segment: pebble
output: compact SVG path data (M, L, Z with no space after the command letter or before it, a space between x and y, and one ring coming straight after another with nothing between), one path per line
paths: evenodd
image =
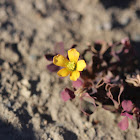
M21 82L22 85L29 88L30 86L30 84L28 80L26 79L22 79Z
M4 62L3 65L4 69L6 70L10 68L10 67L8 62Z
M22 96L26 97L24 98L29 98L31 94L32 93L28 90L27 89L26 87L23 87L20 92Z
M102 29L107 31L110 30L111 30L112 26L113 25L109 22L107 22L102 25Z
M131 18L129 17L125 17L120 19L120 24L124 26L126 26L131 22Z

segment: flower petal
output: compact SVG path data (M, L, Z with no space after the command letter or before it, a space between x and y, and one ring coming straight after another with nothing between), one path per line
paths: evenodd
M77 62L79 58L80 53L74 48L69 50L68 51L68 57L71 62L73 62L77 63Z
M77 66L76 70L79 71L83 71L83 70L86 66L86 64L84 60L80 60L77 62Z
M80 76L80 72L78 71L74 71L70 74L70 78L72 81L76 81Z
M62 55L59 54L53 57L53 63L58 66L66 67L67 63L69 62L67 58L66 58Z
M67 68L64 68L60 70L56 73L60 76L63 77L69 76L68 75L70 74L70 70L69 72Z

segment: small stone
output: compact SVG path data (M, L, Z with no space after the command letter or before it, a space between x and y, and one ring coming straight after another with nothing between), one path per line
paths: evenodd
M24 98L29 98L31 94L32 93L28 90L26 89L28 88L23 87L20 92L22 96L26 97Z
M126 26L131 22L131 18L129 17L125 17L120 19L120 24L124 26Z
M30 86L30 85L27 79L22 79L21 82L21 84L29 88Z
M103 24L102 27L103 30L108 30L106 31L111 30L112 26L110 22L107 22Z
M4 69L9 69L10 67L8 62L4 62L3 65Z

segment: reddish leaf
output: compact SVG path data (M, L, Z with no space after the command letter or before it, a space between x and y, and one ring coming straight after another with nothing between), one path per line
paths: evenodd
M125 111L130 112L133 108L133 103L129 100L124 100L122 103L122 107L124 110Z
M82 86L83 84L83 82L82 81L78 79L77 81L73 81L72 84L73 87L77 89L78 88Z
M122 113L121 112L121 116L125 116L131 119L133 119L133 115L130 114L126 112Z
M53 61L53 59L54 55L50 54L46 54L45 57L48 61Z
M124 130L128 129L129 123L128 124L128 119L129 118L125 117L119 122L118 126L120 129L124 131Z
M70 99L76 98L75 97L74 92L67 88L66 88L61 92L61 96L62 100L66 102L67 101Z
M60 54L64 56L66 55L65 52L66 54L64 47L64 43L63 42L60 42L56 43L56 44L54 48L54 50L56 54Z
M76 46L78 45L74 44L71 46L71 49L74 48L78 47Z
M56 72L61 68L57 66L52 63L48 65L47 64L47 69L52 72Z

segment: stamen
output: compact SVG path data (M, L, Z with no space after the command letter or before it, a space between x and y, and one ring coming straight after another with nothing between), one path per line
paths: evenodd
M67 67L68 69L72 71L76 69L75 68L76 66L74 62L68 62Z

